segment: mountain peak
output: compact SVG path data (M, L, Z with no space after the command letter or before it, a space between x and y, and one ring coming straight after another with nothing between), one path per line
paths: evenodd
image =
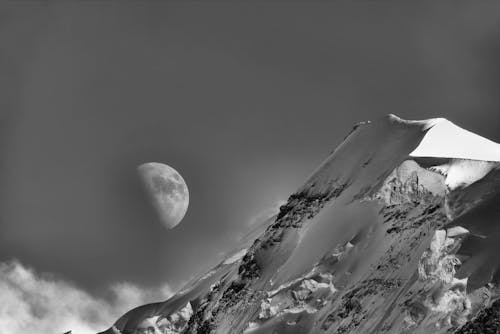
M390 122L393 123L405 124L415 126L419 126L421 127L423 131L425 131L431 128L437 124L444 121L448 121L444 118L434 118L423 120L407 120L400 117L394 114L388 114L383 117L386 119Z
M450 158L489 161L500 161L500 144L494 142L481 136L460 127L448 120L440 119L428 120L429 124L432 124L419 145L410 155L414 157L429 157Z
M359 123L280 209L279 214L262 220L257 238L236 251L212 270L184 287L181 292L164 302L141 306L125 314L105 334L131 334L144 325L170 329L165 333L264 334L268 333L291 334L345 333L350 334L451 333L473 319L479 310L487 308L497 294L500 281L500 266L496 256L500 230L494 222L499 220L498 200L500 196L500 145L459 127L442 117L419 121L405 120L391 114L375 121Z

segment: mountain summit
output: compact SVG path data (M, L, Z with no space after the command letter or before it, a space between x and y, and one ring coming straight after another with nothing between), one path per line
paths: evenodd
M389 115L376 121L357 124L344 140L280 209L279 214L262 222L261 229L242 241L241 248L212 270L196 279L167 301L141 306L128 312L103 334L158 333L281 334L360 333L498 333L498 321L479 320L498 314L497 298L500 275L497 247L500 237L500 145L461 128L446 119L439 118L422 121L408 121Z

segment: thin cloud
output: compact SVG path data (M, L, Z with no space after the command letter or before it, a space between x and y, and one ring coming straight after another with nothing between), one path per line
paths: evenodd
M133 284L124 282L115 284L110 287L112 298L108 300L94 297L85 291L68 282L51 276L41 275L17 261L0 263L0 295L2 299L0 306L0 334L19 333L49 333L59 334L70 330L75 334L94 334L110 327L116 319L131 308L153 301L164 300L173 294L168 285L155 289L144 289Z
M256 214L250 218L247 224L249 226L256 226L261 223L278 213L281 206L287 203L287 201L285 200L277 200L279 201L275 201L272 205Z

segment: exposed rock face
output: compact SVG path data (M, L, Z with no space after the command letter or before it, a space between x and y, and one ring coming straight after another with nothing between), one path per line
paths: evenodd
M500 333L500 301L497 301L490 306L480 311L476 318L471 321L459 329L454 333L458 334L474 334L478 333L491 334L496 334Z
M465 160L467 152L447 148L444 157L435 156L436 149L427 139L424 147L419 146L428 131L438 127L442 120L405 121L392 116L375 122L359 124L296 193L291 196L275 218L264 225L266 229L249 245L243 256L232 256L168 301L144 306L128 313L115 324L115 329L123 334L138 333L144 320L152 319L159 333L221 333L233 334L283 333L287 334L326 333L449 333L486 333L472 331L480 320L497 312L497 303L488 308L496 297L498 259L491 255L500 230L491 220L500 217L500 211L494 209L500 190L499 161ZM452 128L454 137L461 133L446 120L446 129ZM498 330L494 322L485 320L493 330ZM481 138L473 137L475 143L481 143ZM480 224L475 224L475 217L480 217ZM489 151L496 147L488 142ZM411 156L414 149L419 156ZM449 156L460 152L457 158Z

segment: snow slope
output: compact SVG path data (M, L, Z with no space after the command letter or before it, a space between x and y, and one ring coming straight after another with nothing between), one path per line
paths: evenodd
M425 136L416 149L411 152L409 156L418 157L429 157L452 158L487 161L500 161L500 151L499 144L466 130L445 119L435 119L433 124Z
M448 333L468 325L481 310L486 308L496 299L500 262L496 255L496 246L500 240L500 212L497 206L500 200L500 145L465 130L442 118L420 121L405 121L391 114L381 119L356 125L345 139L280 209L280 213L267 222L216 268L188 285L178 294L167 301L143 306L129 312L117 321L106 333L142 333L142 327L153 324L158 333L282 333L287 334L348 333Z

